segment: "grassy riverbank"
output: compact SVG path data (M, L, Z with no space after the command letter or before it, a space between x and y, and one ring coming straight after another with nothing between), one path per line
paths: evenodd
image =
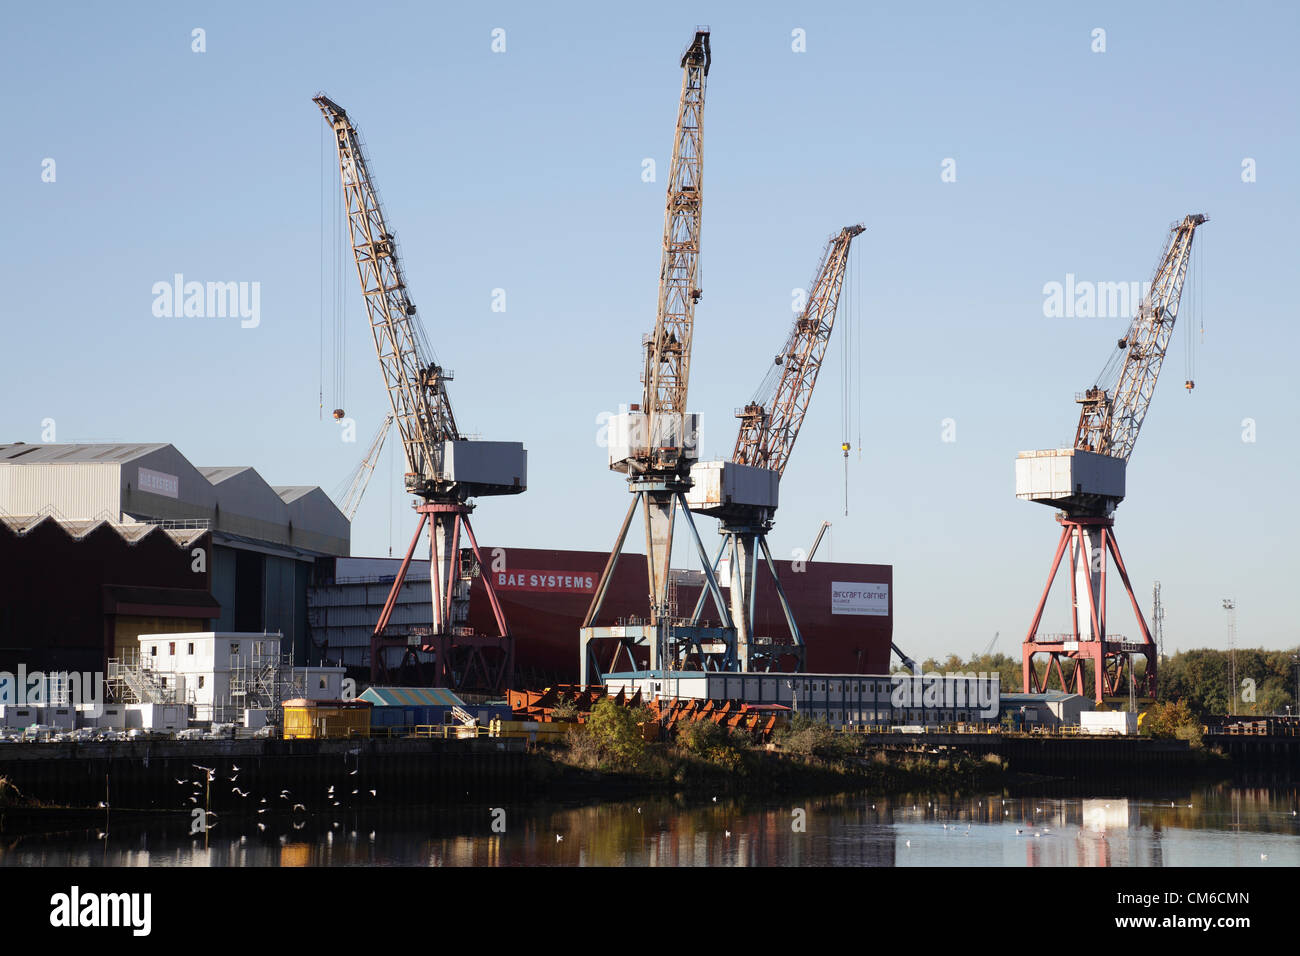
M707 795L731 795L759 791L769 794L857 791L882 794L921 791L960 793L999 789L1009 781L1001 760L995 756L980 758L950 752L942 755L868 751L864 737L836 732L823 724L798 719L768 746L755 744L748 734L729 731L711 723L694 724L684 728L669 742L645 742L633 716L625 711L603 721L598 718L560 744L538 749L529 769L534 783L550 791L597 792L610 795L684 792Z

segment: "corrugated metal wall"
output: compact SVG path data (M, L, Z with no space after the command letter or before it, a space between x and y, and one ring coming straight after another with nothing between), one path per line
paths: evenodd
M286 652L294 641L297 620L297 603L295 593L295 562L287 558L267 555L265 559L264 612L263 628L268 631L279 631L284 635Z
M60 516L74 520L105 517L116 522L120 517L119 485L121 468L117 462L93 462L57 463L52 462L0 467L0 509L14 516L37 514L52 505Z
M235 566L236 562L234 550L223 546L213 545L213 552L211 593L221 606L221 615L216 624L216 631L235 631Z

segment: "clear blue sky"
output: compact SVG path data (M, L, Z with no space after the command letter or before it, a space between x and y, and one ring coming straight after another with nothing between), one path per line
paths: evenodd
M1297 391L1297 8L1291 4L821 4L587 4L95 4L28 4L8 10L0 50L7 130L0 152L5 369L0 441L41 441L41 420L55 419L58 440L171 441L196 464L252 464L273 483L336 485L357 461L387 407L353 275L347 278L347 411L357 420L357 444L341 443L327 371L324 422L319 412L323 120L309 98L322 89L348 109L362 130L430 339L456 378L451 396L465 431L526 442L531 460L527 495L481 502L475 527L488 544L607 550L628 498L595 442L597 414L638 398L639 340L653 325L664 187L680 76L677 60L698 22L711 25L714 57L705 112L703 270L691 392L709 456L730 452L734 409L748 399L787 331L792 289L806 284L830 232L860 220L868 229L856 243L864 448L851 457L850 515L842 515L840 331L784 484L774 551L808 546L822 519L833 521L827 557L893 564L897 639L913 656L980 650L1000 631L999 649L1017 654L1058 533L1049 509L1013 498L1014 453L1072 438L1076 391L1091 383L1126 321L1043 317L1045 282L1149 280L1169 223L1192 211L1212 217L1199 234L1205 311L1192 394L1183 390L1185 337L1178 333L1130 469L1116 530L1145 609L1154 579L1163 580L1170 648L1227 644L1222 597L1237 598L1242 645L1295 646ZM191 280L260 282L261 321L155 318L151 286L179 272ZM354 554L383 554L404 547L413 523L387 452L354 525ZM658 162L659 182L641 182L645 157ZM494 288L506 289L507 312L490 311ZM206 30L206 53L191 52L193 28ZM944 159L956 159L957 182L940 181ZM941 442L942 419L956 420L956 442ZM1244 158L1256 160L1257 182L1241 182ZM1257 441L1240 440L1246 417L1256 420ZM806 52L792 52L792 30L806 31ZM496 27L506 30L506 52L491 52ZM42 182L43 159L56 160L56 181ZM1106 52L1091 51L1096 27L1106 30ZM327 203L338 178L327 155Z

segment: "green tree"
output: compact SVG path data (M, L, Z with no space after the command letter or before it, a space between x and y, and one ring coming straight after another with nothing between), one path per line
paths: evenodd
M1185 700L1192 711L1203 720L1228 713L1235 695L1235 712L1246 714L1284 713L1288 706L1296 713L1294 669L1292 659L1293 651L1268 651L1261 649L1243 648L1236 651L1236 688L1233 684L1231 653L1225 650L1197 649L1181 652L1168 658L1159 673L1159 697L1160 701ZM1243 699L1242 680L1253 680L1255 701Z
M645 754L646 744L634 713L627 708L619 705L609 698L602 698L593 708L585 726L586 732L603 754L624 765L635 767Z
M1149 708L1142 719L1142 733L1153 738L1174 738L1184 735L1179 732L1184 728L1195 728L1199 734L1199 722L1185 701L1158 702Z
M943 673L998 673L1001 692L1006 693L1020 692L1022 685L1021 660L1000 653L974 655L967 661L955 654L950 654L942 662L936 658L928 658L921 663L922 673L938 672ZM896 673L905 672L902 667L894 669Z

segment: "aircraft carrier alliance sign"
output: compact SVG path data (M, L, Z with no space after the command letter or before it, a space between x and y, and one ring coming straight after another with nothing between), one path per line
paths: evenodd
M889 612L889 584L833 582L831 588L831 609L833 614L880 616L887 616Z

